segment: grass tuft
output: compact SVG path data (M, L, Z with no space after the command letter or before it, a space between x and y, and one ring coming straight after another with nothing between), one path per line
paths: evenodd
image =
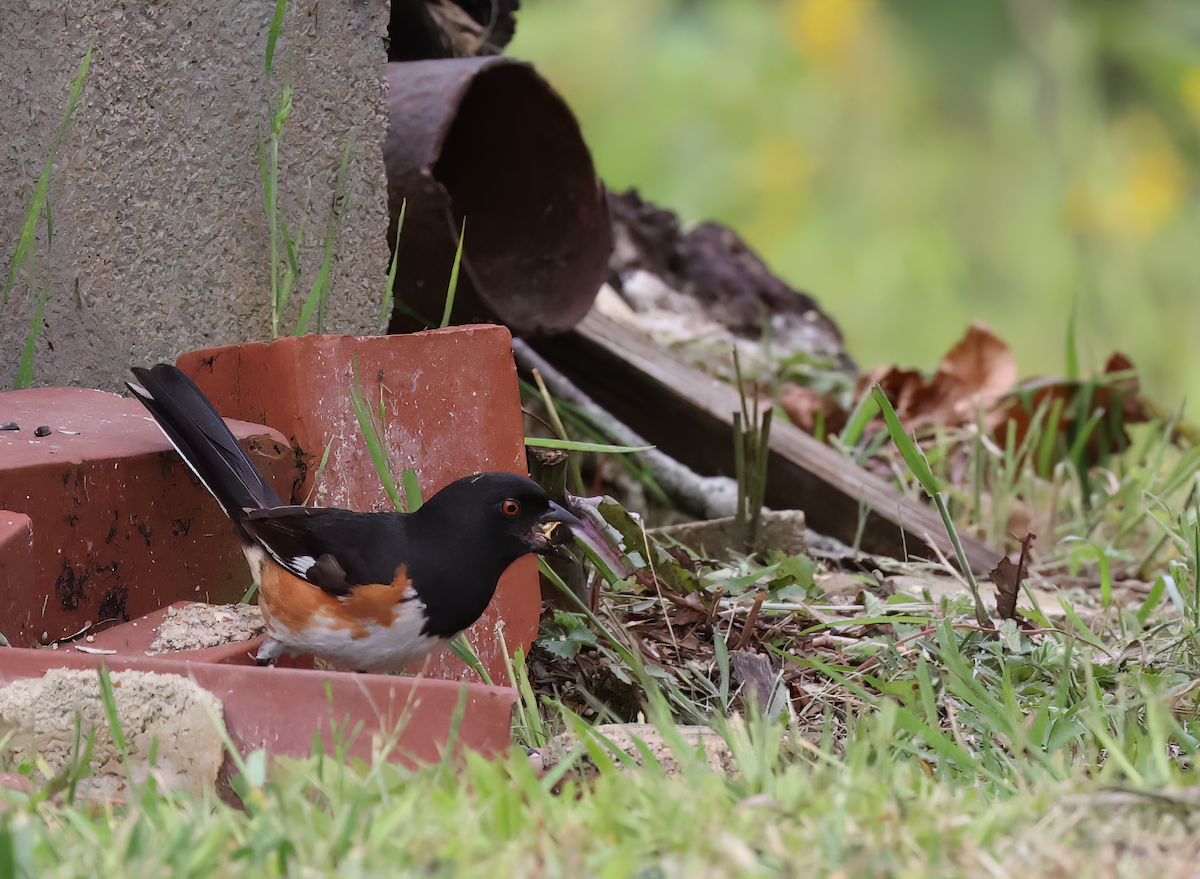
M27 268L29 295L36 302L14 385L17 390L32 386L37 341L43 324L46 306L50 291L50 281L46 279L38 292L36 278L37 226L44 212L45 216L47 248L51 246L53 239L53 222L48 193L49 181L58 152L65 140L88 74L93 47L88 46L69 91L62 117L45 164L27 204L16 247L9 263L2 292L0 292L0 309L6 305L22 268Z
M449 280L442 319L439 327L444 328L449 326L456 296L460 269L465 239L465 227L466 219L464 215L459 234Z

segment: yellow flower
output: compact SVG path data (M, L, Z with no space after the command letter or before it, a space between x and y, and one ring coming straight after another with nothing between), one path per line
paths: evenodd
M1180 87L1180 97L1185 108L1194 121L1200 122L1200 65L1192 68L1183 81Z
M1142 109L1119 121L1111 131L1111 140L1118 162L1105 183L1098 169L1101 179L1086 173L1072 184L1067 194L1065 207L1067 220L1076 229L1084 233L1135 242L1148 238L1176 215L1182 207L1190 184L1188 170L1165 126L1148 111Z
M841 59L854 38L860 31L865 14L872 0L786 0L781 9L784 33L795 50L817 64L831 64Z
M800 142L777 135L757 144L742 164L741 175L746 181L748 189L756 194L756 209L745 230L748 238L766 247L789 234L803 213L809 183L816 170L816 161Z
M1102 224L1113 234L1124 239L1139 240L1150 236L1177 213L1182 205L1188 184L1187 169L1170 136L1160 121L1147 113L1139 113L1122 123L1119 133L1131 144L1122 169L1120 186L1105 199L1102 208Z

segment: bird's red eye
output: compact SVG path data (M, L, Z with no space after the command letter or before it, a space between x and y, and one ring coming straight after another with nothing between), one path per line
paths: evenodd
M513 499L507 499L501 503L501 510L504 515L510 517L514 517L519 513L521 508L519 502Z

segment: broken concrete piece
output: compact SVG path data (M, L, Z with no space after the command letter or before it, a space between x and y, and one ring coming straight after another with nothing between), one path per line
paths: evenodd
M75 384L115 391L128 376L129 359L164 360L188 349L264 337L271 333L271 260L275 256L260 163L286 87L294 97L279 137L278 217L296 245L279 262L295 258L301 273L279 329L290 333L323 260L326 229L335 236L327 299L321 305L325 329L343 332L369 332L376 324L387 271L385 179L380 157L387 124L383 76L388 5L384 0L280 4L219 0L199 6L169 3L116 4L103 0L73 0L69 8L41 2L3 5L5 44L0 60L0 134L0 226L11 249L56 138L62 141L48 185L53 209L53 248L41 223L37 225L36 276L54 295L28 295L19 279L0 322L0 386L11 387L39 300L46 310L39 318L34 377L38 384ZM90 46L90 67L65 137L59 132L72 82ZM275 47L268 74L267 45Z
M223 707L211 693L180 675L132 671L116 672L111 675L114 699L130 760L128 771L113 738L101 696L98 672L90 670L60 668L47 671L43 677L16 681L0 690L0 729L14 732L2 755L9 769L36 756L42 758L56 775L82 756L76 752L76 717L80 718L81 749L94 731L95 741L85 778L76 790L83 795L108 798L123 794L130 775L140 785L152 774L159 789L185 791L197 797L214 788L225 751L216 724L223 724ZM45 783L39 772L36 780Z
M734 516L710 520L685 523L652 530L650 536L677 542L704 557L727 560L731 554L744 554L744 547L738 545ZM763 511L760 522L760 528L755 551L778 550L787 555L797 555L805 552L808 546L805 539L806 521L804 512L800 510Z
M644 760L643 745L668 775L680 772L680 765L658 728L650 724L632 724L603 724L595 726L595 732L607 739L616 747L643 766ZM682 725L675 728L686 744L691 748L703 747L705 759L713 770L719 772L732 772L736 768L732 752L724 738L708 727ZM567 732L553 738L544 753L544 767L548 768L564 759L579 743L579 737L574 733Z
M166 609L166 615L158 627L158 634L146 653L151 654L216 647L227 644L244 642L262 633L265 627L261 611L257 605L239 604L213 605L199 602L180 607L173 606Z

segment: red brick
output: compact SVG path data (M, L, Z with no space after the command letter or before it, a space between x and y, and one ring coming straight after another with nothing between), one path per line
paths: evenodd
M249 573L226 516L183 463L141 405L133 399L93 390L70 388L45 388L0 393L0 420L18 422L20 431L0 431L0 508L27 515L32 527L31 569L17 576L0 576L0 629L14 645L27 646L57 640L77 632L88 622L96 626L137 617L178 600L236 601L249 585ZM230 427L285 496L295 478L294 456L283 437L256 424L231 423ZM34 428L44 425L52 430L47 437L34 437ZM0 569L11 564L12 553L0 553Z
M293 500L302 501L312 488L312 479L327 445L331 444L328 463L313 497L314 504L361 510L391 509L358 426L351 400L355 365L367 403L377 412L382 394L385 406L384 435L392 466L416 470L424 497L458 477L489 470L527 473L518 381L506 327L479 325L380 337L322 336L285 337L275 341L190 352L177 359L180 368L194 379L223 415L266 424L282 432L300 451L305 477ZM494 682L505 682L504 659L492 630L501 618L508 647L529 646L536 634L540 603L535 559L520 559L503 578L491 608L469 634ZM425 668L428 674L461 678L465 669L448 652Z

